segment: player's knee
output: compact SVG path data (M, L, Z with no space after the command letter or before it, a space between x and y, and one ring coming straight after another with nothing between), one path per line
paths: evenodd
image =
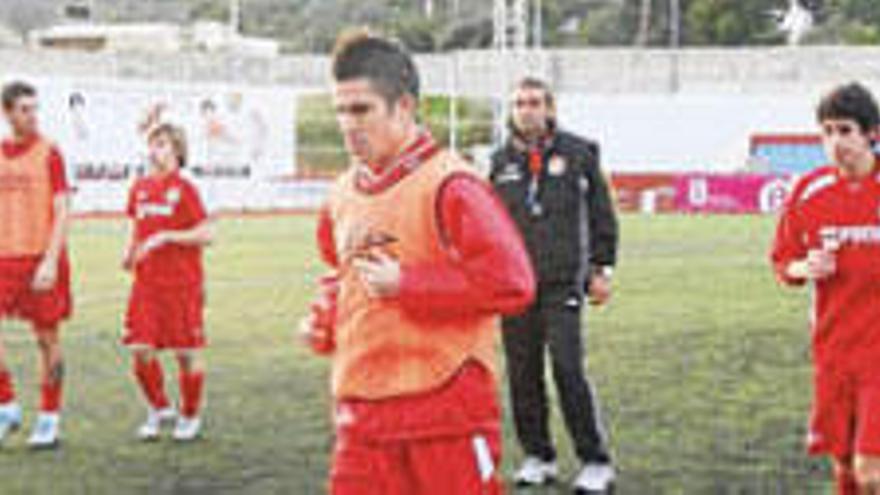
M151 349L143 347L145 348L136 348L132 349L132 356L136 363L143 365L148 363L154 359L155 353Z
M179 364L182 370L189 372L199 370L201 365L200 361L196 352L191 350L186 350L184 351L177 351L176 356Z
M853 474L862 494L869 495L880 495L880 457L857 457L853 464Z
M35 323L33 329L34 327L34 332L38 339L39 340L57 340L58 336L58 329L57 325L47 324Z
M38 330L37 343L41 351L50 354L56 354L60 353L57 336L50 330L42 330Z

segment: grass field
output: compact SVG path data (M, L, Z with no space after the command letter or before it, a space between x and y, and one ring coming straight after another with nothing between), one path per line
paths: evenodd
M591 314L588 320L589 368L601 395L621 473L618 494L797 494L830 493L825 464L805 457L802 447L810 392L805 293L776 288L764 256L772 227L771 218L729 217L626 216L623 220L622 258L613 305ZM10 439L0 453L0 494L322 494L329 446L327 364L294 343L293 329L310 296L310 283L322 270L314 257L311 217L225 219L219 226L219 241L209 254L208 331L210 336L206 439L194 445L140 444L132 436L145 411L130 377L126 356L117 339L129 281L117 267L123 233L123 223L109 220L79 221L72 236L78 311L64 333L69 370L63 448L56 452L26 452L22 433ZM35 350L24 326L5 322L2 327L23 400L30 411L35 401ZM554 423L566 476L576 469L557 414ZM520 456L507 418L506 433L507 474ZM559 488L524 492L534 494L568 493ZM171 361L167 361L168 382L176 382Z

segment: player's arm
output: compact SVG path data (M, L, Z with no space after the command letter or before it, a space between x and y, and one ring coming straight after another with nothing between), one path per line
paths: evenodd
M138 263L158 248L170 244L174 244L186 246L206 246L211 244L214 239L214 229L212 220L205 218L197 224L189 229L171 230L160 231L145 240L137 246L133 258L133 263Z
M804 285L811 277L808 250L804 240L803 220L794 198L789 198L782 210L776 227L776 231L773 241L773 247L770 254L770 258L776 278L781 284L793 286Z
M588 211L589 233L589 256L588 265L591 271L590 284L587 288L592 304L604 304L611 296L611 273L616 264L619 239L619 227L612 194L608 179L601 169L599 146L590 142L587 148L588 157L585 173L589 182L586 193L586 200Z
M64 169L63 159L57 149L53 148L50 153L49 161L51 184L53 195L52 199L53 223L49 243L36 272L32 285L34 290L43 291L51 289L55 284L57 280L59 261L65 247L69 229L70 217L70 203L69 190Z
M135 221L131 219L128 223L128 229L124 246L123 245L122 260L122 268L127 271L134 269L136 244L135 239Z
M339 262L336 250L336 245L333 230L333 224L332 217L330 213L329 206L324 205L319 212L318 223L315 233L317 245L319 253L324 263L335 270L338 268Z
M137 220L135 194L135 187L133 184L129 190L125 210L126 215L129 220L127 224L128 229L122 253L122 268L127 271L133 270L137 253L136 232L136 224Z
M207 246L214 242L215 236L214 222L206 218L192 228L181 230L170 230L161 232L156 235L163 239L163 243L176 244L190 246Z
M438 195L438 223L447 254L446 259L439 263L402 266L398 299L403 309L414 314L423 313L451 315L456 314L516 314L525 309L534 299L536 282L531 262L519 232L501 202L486 183L472 175L460 174L447 179Z
M599 160L599 146L590 146L590 156L586 172L589 183L586 200L589 210L590 234L590 261L592 265L613 267L616 263L619 234L618 220L608 179L602 170Z
M317 354L326 355L331 354L335 346L335 328L339 283L337 269L337 257L333 232L333 224L329 209L325 206L320 210L316 232L316 239L319 252L324 262L334 269L319 280L318 295L309 307L309 314L299 322L298 336Z

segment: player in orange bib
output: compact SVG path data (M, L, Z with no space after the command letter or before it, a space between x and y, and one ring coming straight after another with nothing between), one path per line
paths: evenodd
M69 192L62 158L56 146L39 134L37 118L37 95L34 87L24 82L11 82L2 91L2 104L12 135L3 140L0 152L0 319L16 317L30 322L39 344L41 369L41 396L40 411L28 444L35 448L55 447L60 440L60 417L64 368L59 336L59 324L71 315L70 272L66 249L69 207ZM21 425L22 417L21 409L17 402L12 378L4 357L5 351L0 343L0 442Z
M177 419L173 439L180 441L194 440L201 431L200 407L203 393L204 373L198 351L206 345L203 330L203 282L202 248L213 240L212 228L196 187L179 172L187 161L186 139L182 129L169 124L160 124L148 133L150 173L136 181L130 190L127 212L132 222L132 233L124 252L123 268L133 271L134 277L125 323L126 331L123 342L132 349L134 374L149 405L147 418L136 433L143 440L158 439L162 423ZM165 393L163 371L156 352L169 349L175 353L179 366L180 412L175 411Z
M315 350L331 356L336 435L329 489L333 495L403 495L498 494L503 490L498 475L501 445L500 407L497 399L496 346L499 314L520 312L534 297L534 276L523 242L503 206L486 183L455 154L440 148L428 131L416 123L420 78L411 57L397 43L363 34L341 40L333 61L333 95L338 121L353 163L336 185L319 221L318 238L322 257L335 271L322 282L323 296L302 328Z

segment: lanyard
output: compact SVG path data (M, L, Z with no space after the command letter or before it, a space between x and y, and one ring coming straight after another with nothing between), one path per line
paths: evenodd
M528 153L528 166L530 174L530 180L526 198L526 205L532 216L538 217L543 214L543 207L540 202L539 194L540 176L543 166L543 160L541 147L531 147Z

